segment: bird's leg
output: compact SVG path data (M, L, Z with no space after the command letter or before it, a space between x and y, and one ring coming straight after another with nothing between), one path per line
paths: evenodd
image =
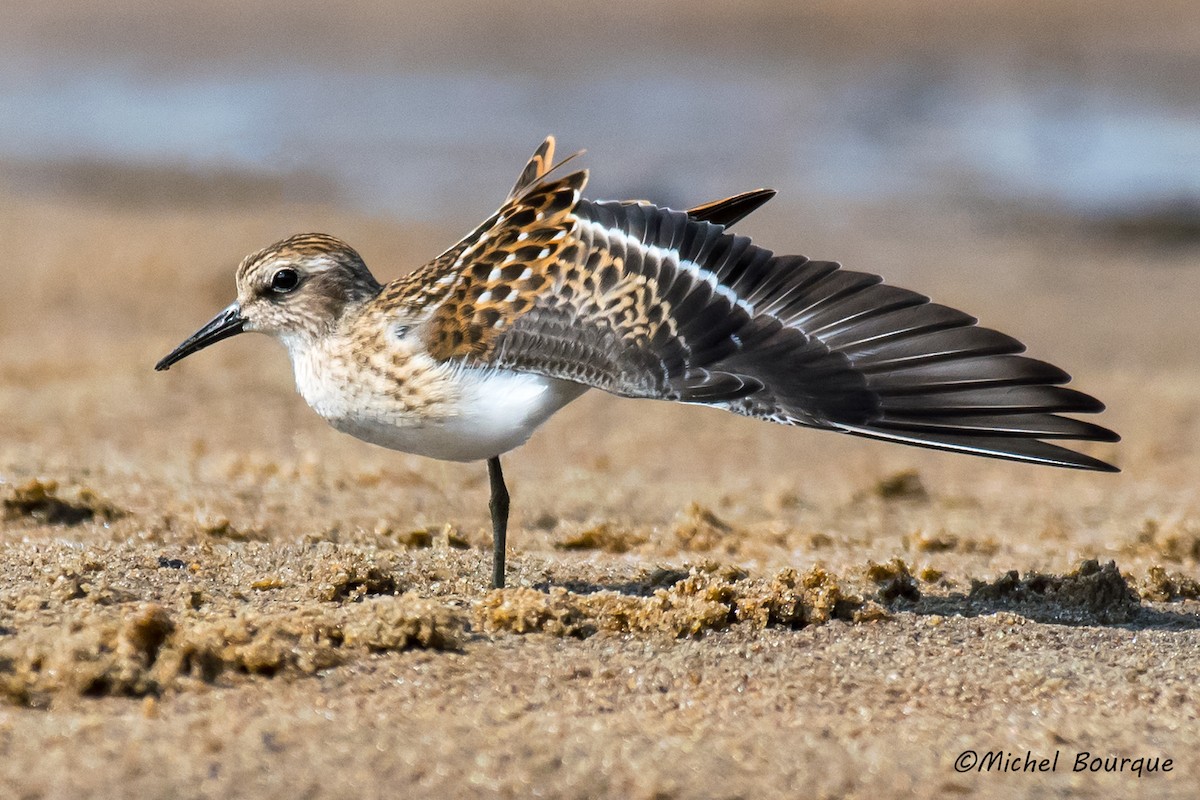
M489 506L491 512L493 531L493 588L503 588L505 584L505 558L506 536L509 508L509 495L504 480L499 455L488 459L488 466L491 494Z

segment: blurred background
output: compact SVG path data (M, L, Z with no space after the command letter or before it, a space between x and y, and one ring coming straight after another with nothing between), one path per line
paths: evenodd
M1128 227L1158 221L1162 237L1200 237L1200 32L1195 3L1156 0L1152 3L889 0L881 2L671 2L663 0L593 4L390 3L371 0L335 7L319 2L30 2L11 0L0 13L0 159L8 184L25 189L71 191L124 202L237 201L237 194L329 203L404 219L468 226L497 202L524 154L550 132L568 149L589 148L594 192L602 196L641 196L676 205L764 183L780 188L783 202L817 207L834 217L862 204L946 204L1050 212Z

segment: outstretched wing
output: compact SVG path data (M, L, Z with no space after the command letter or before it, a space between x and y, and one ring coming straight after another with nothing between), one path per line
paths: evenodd
M948 450L1087 469L1113 469L1105 463L1044 440L1117 440L1111 430L1061 414L1100 412L1100 401L1063 386L1070 377L1057 367L1019 355L1024 345L1007 335L975 325L976 319L910 291L882 284L879 276L844 270L837 263L775 255L705 219L736 220L744 205L765 202L761 195L708 204L695 216L642 203L592 202L581 198L586 172L525 187L467 240L444 254L424 281L439 295L425 334L431 352L441 360L531 372L573 381L625 396L710 404L755 417Z
M749 215L775 196L775 189L756 189L719 200L710 202L688 209L687 214L693 220L710 222L727 228Z

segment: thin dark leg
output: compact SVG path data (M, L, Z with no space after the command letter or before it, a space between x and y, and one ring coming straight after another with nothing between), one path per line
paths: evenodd
M493 588L503 588L505 584L505 559L506 537L510 498L504 480L499 456L488 459L488 468L490 481L491 495L489 506L492 518L493 534Z

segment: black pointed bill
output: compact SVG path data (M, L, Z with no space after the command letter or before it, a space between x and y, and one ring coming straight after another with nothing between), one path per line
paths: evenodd
M234 302L222 311L155 365L155 370L160 371L166 370L175 363L191 354L217 342L243 332L246 321L242 315L238 303Z

